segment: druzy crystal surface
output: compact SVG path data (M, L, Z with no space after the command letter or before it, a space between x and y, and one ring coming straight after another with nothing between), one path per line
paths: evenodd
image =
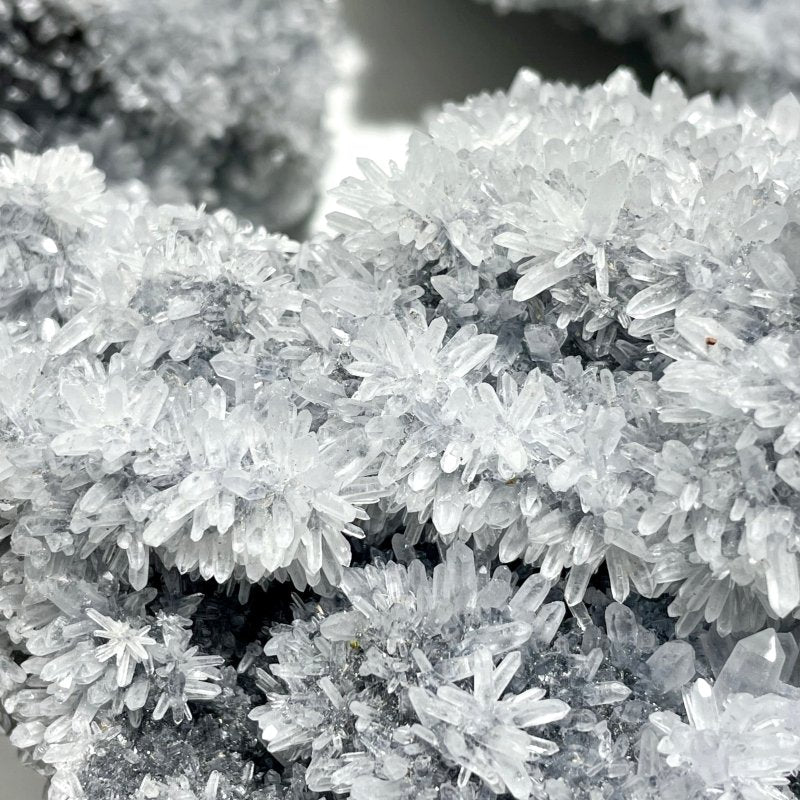
M72 146L0 160L0 698L13 743L51 780L50 800L265 800L352 797L358 800L527 800L773 800L790 797L800 762L798 646L800 607L800 405L797 283L800 247L800 104L787 95L763 114L704 96L690 100L666 77L646 96L625 70L586 90L544 82L524 70L509 90L447 107L410 140L407 166L382 170L370 162L340 187L332 233L300 244L238 220L231 212L156 203L142 187L108 183L89 155Z
M310 212L317 190L316 179L327 152L323 123L326 91L333 81L332 55L336 24L334 3L325 0L1 0L0 11L0 147L9 153L16 146L35 152L73 142L91 154L113 182L141 178L162 201L201 202L227 207L279 230L298 224Z
M496 550L503 563L522 559L554 578L568 569L567 600L579 603L591 574L604 561L614 596L675 594L671 609L685 634L701 621L714 622L723 633L757 630L767 619L789 616L800 606L796 520L794 341L794 203L800 106L791 95L775 103L767 118L701 97L688 102L675 83L660 79L651 98L639 93L630 74L622 71L587 91L541 83L534 74L521 72L508 95L481 96L462 106L447 106L426 134L411 139L407 168L347 182L338 192L355 213L335 218L345 249L399 281L417 284L435 311L431 322L384 323L354 367L365 378L355 395L382 409L380 426L371 418L372 442L385 429L380 477L398 481L397 497L446 543L458 539Z

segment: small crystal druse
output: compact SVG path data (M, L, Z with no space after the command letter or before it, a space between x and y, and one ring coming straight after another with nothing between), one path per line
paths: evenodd
M92 153L111 180L144 179L160 198L222 205L281 229L299 223L309 212L316 193L316 178L327 149L322 123L326 91L332 80L331 42L335 23L333 4L328 0L79 0L0 0L0 147L7 151L16 146L36 151L72 141Z
M797 667L800 602L800 402L797 280L800 269L800 105L789 96L764 115L705 97L689 100L666 78L647 97L624 70L583 92L522 72L509 91L446 107L410 144L407 167L384 172L369 162L337 191L345 209L330 218L336 233L299 244L238 221L232 213L153 203L141 186L107 186L89 156L73 146L0 160L0 696L13 743L51 780L50 800L309 800L313 798L483 800L500 795L541 800L773 800L790 797L790 778L800 767L800 688Z
M662 66L675 70L693 90L723 90L763 105L785 92L800 90L800 5L794 0L479 0L491 4L500 11L562 11L589 22L606 36L617 41L644 39L652 49L655 60Z

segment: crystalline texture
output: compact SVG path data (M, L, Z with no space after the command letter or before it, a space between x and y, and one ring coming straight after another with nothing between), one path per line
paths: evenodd
M271 0L267 2L141 1L50 0L33 3L4 0L0 5L0 34L6 44L0 63L0 144L5 149L22 146L35 149L73 142L92 153L113 181L143 178L162 200L190 199L228 207L282 229L299 223L309 211L315 192L315 178L326 153L321 119L333 69L331 55L335 21L332 4L323 0Z
M598 564L605 561L615 599L622 601L633 590L649 595L677 593L669 612L680 619L680 634L706 620L726 633L757 630L770 617L787 617L800 605L800 564L796 547L798 499L792 476L799 388L790 369L800 351L793 331L796 258L792 190L800 178L788 99L779 101L766 118L702 96L688 101L675 83L661 77L647 98L625 70L589 90L546 84L523 70L507 95L479 96L460 106L447 106L425 133L411 137L407 167L384 173L372 167L336 191L355 216L334 216L345 249L360 262L390 271L401 284L420 285L436 299L436 318L425 328L415 319L391 347L368 325L351 347L357 360L348 368L365 378L354 396L385 459L378 474L395 498L445 543L457 538L483 548L497 544L502 560L538 563L549 578L570 569L569 601L576 604ZM419 354L433 342L475 355L468 373L423 366ZM444 320L453 332L448 346Z
M695 673L695 656L693 648L689 643L681 641L664 643L647 661L651 674L652 683L662 691L669 691L678 689L691 680Z
M739 693L760 694L777 690L779 681L785 662L785 655L781 644L774 630L767 629L744 639L737 643L717 678L715 685L715 694L723 697L730 694Z
M612 793L636 785L636 767L627 750L650 711L682 712L678 682L666 691L652 680L647 660L659 646L656 634L633 619L631 645L621 650L602 619L605 608L622 613L599 591L585 614L589 621L585 631L565 616L561 602L544 602L551 584L534 574L515 590L504 567L491 574L463 544L454 544L430 575L416 559L406 566L383 563L345 570L342 587L347 599L341 610L304 610L291 626L274 627L264 653L274 660L258 677L268 702L252 712L270 752L280 759L306 765L309 786L316 791L400 797L429 796L437 784L471 797L489 790L522 798L540 795L551 782L578 797L589 796L590 789ZM542 636L545 620L553 619L553 606L561 609L548 636ZM681 677L686 684L694 677L694 669ZM556 787L542 796L559 798ZM448 765L458 765L457 783Z
M251 723L246 720L251 698L236 683L236 672L228 666L222 680L221 692L216 700L203 706L189 728L177 731L172 725L147 719L138 731L126 726L116 736L97 743L95 750L78 771L85 797L123 797L138 800L221 800L228 797L247 797L256 800L279 800L288 788L269 762L264 760Z
M800 729L799 725L800 699L796 688L777 684L775 666L784 662L784 654L773 631L768 630L743 639L737 644L713 687L702 678L684 692L684 700L689 719L688 724L679 721L674 714L655 713L651 718L653 725L664 735L658 746L670 768L686 771L698 780L700 785L697 795L704 797L725 792L734 792L753 797L781 797L778 787L786 781L784 777L800 768ZM766 673L763 682L759 679L759 671ZM661 780L667 783L670 778L662 773Z
M800 148L784 100L764 119L749 109L686 97L666 78L646 97L624 71L588 91L549 84L524 71L509 92L448 107L411 141L408 166L383 172L369 163L338 191L353 213L333 216L340 233L299 244L240 222L230 213L152 203L142 192L105 188L103 177L75 147L0 160L0 548L0 721L29 761L52 778L52 800L272 800L332 794L361 799L488 800L491 796L644 800L782 797L797 760L798 495L793 466L800 443L796 277Z
M344 534L359 534L353 523L365 516L361 507L380 493L368 473L372 458L362 433L320 426L320 411L300 410L289 377L298 356L291 343L305 340L302 291L290 285L289 259L297 247L287 240L236 223L226 214L210 216L191 208L158 207L103 191L102 178L73 147L39 158L19 153L2 165L0 197L13 224L4 234L7 251L17 254L8 274L10 303L3 310L9 324L0 331L4 366L21 379L0 402L6 435L0 447L9 466L6 495L27 505L5 530L15 548L89 553L96 549L128 564L128 579L136 590L146 586L151 549L157 548L164 562L224 583L233 575L255 581L273 573L289 574L300 586L325 580L335 584L351 553ZM59 242L53 255L29 251L42 228ZM67 215L81 189L92 192L82 200L87 212L79 224ZM60 180L53 175L59 155L70 168ZM64 509L64 520L49 516L47 508ZM75 479L85 471L92 480Z

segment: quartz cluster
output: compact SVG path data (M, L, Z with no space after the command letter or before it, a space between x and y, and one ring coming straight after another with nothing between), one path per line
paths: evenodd
M51 780L51 800L307 800L326 797L460 799L771 800L791 797L790 777L800 769L800 690L797 667L800 607L800 384L796 375L800 228L800 104L788 95L763 115L703 96L691 101L666 77L646 96L622 70L604 84L580 91L522 71L509 91L448 106L411 140L406 168L361 162L363 177L342 183L331 233L299 244L237 220L233 213L154 203L142 187L107 185L89 156L73 146L0 159L0 695L13 740Z
M478 548L496 548L500 561L536 564L551 578L568 569L567 602L578 603L597 565L605 562L615 599L623 601L632 587L645 596L673 593L679 633L689 633L700 621L714 622L721 633L758 630L766 620L792 616L800 607L798 407L796 306L800 105L791 95L775 103L766 118L700 97L689 102L673 82L660 78L651 98L639 92L630 74L619 70L604 85L584 90L542 83L533 73L521 72L509 93L479 96L462 106L447 106L426 135L412 137L407 168L349 180L337 191L354 213L333 218L344 249L391 280L417 286L432 322L386 320L358 351L350 370L365 377L353 397L372 403L365 429L384 452L379 478L439 541L469 540Z
M762 106L787 91L800 91L800 6L793 0L479 0L491 4L500 11L560 11L579 18L595 26L602 34L615 41L645 40L660 66L675 70L695 92L710 89L734 94Z
M304 764L308 789L356 798L486 798L501 795L517 798L638 798L785 797L777 787L800 765L800 688L786 683L796 666L798 645L792 634L766 630L731 644L708 632L696 641L699 659L689 641L674 639L661 610L640 600L627 607L594 589L571 619L565 620L566 606L540 572L520 581L505 567L476 566L471 549L456 543L429 575L420 559L406 565L377 561L368 567L347 569L341 587L346 606L340 610L307 612L292 624L272 628L264 653L276 660L257 673L268 703L251 711L271 752L281 761Z
M0 11L0 150L22 147L34 152L74 142L92 154L111 181L144 180L157 197L169 202L188 200L226 207L282 230L300 223L310 211L316 192L316 178L327 151L323 125L326 91L332 82L336 18L332 0L1 0Z

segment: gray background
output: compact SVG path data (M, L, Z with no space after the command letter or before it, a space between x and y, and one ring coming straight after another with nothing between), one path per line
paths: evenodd
M448 100L458 100L480 91L506 88L520 66L531 66L548 78L585 84L602 79L620 63L635 67L646 87L657 73L640 45L618 47L599 40L590 31L574 23L545 14L496 16L489 7L462 0L342 0L346 22L365 50L370 60L362 75L362 87L357 109L359 118L366 123L417 122L423 112ZM21 766L6 738L0 735L0 800L36 800L42 796L45 782L32 771Z

